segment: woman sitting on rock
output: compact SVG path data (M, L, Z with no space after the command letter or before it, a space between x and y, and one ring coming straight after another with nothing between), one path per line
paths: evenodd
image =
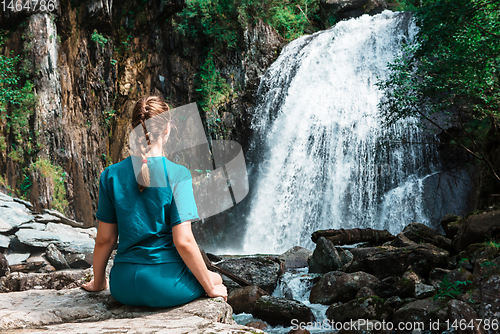
M129 305L157 307L168 307L186 303L206 294L210 297L222 296L227 300L227 291L219 274L209 271L206 266L191 230L191 221L199 218L192 188L191 175L187 168L171 162L163 156L163 145L168 139L171 129L171 121L170 108L159 96L149 96L138 101L133 109L132 126L139 139L145 138L136 155L132 155L120 162L110 166L103 171L100 178L98 210L96 214L99 224L95 245L93 261L94 279L81 286L88 291L99 291L108 288L105 270L110 255L119 237L119 244L110 274L109 283L111 295L121 303Z

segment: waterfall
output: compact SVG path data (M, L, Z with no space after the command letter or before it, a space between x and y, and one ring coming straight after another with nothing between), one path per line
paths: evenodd
M436 139L419 128L417 119L407 119L389 128L383 127L377 105L383 95L374 84L388 75L387 65L401 50L403 44L412 40L417 30L409 14L386 11L376 16L365 16L337 23L333 28L302 37L289 43L263 77L258 92L259 100L255 108L252 126L255 134L250 151L254 165L250 166L252 187L243 248L245 253L279 253L295 245L314 249L310 234L317 229L367 227L387 230L396 235L406 225L415 221L429 225L436 216L430 217L425 200L425 179L439 173Z

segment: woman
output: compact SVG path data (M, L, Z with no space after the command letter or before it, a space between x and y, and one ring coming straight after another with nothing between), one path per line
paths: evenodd
M186 303L206 294L210 297L222 297L227 300L227 291L219 274L209 271L206 266L191 230L191 221L199 219L192 189L191 174L187 168L173 163L163 157L163 146L171 132L171 119L168 105L158 96L149 96L138 101L134 108L132 118L132 128L140 130L136 134L145 137L144 144L136 151L141 155L131 155L124 160L105 169L100 177L98 210L96 214L99 224L95 245L93 263L94 278L88 283L81 286L88 291L100 291L108 287L105 271L109 257L119 237L120 241L110 274L109 284L111 293L116 300L128 305L143 305L153 307L168 307ZM139 160L138 173L133 170Z

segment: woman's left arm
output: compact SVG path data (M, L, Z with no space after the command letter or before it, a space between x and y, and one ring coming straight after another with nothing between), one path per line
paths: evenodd
M106 278L106 268L110 255L116 244L118 237L118 229L117 224L106 223L99 221L99 226L95 242L95 245L93 257L93 266L94 278L89 282L82 285L82 288L88 291L100 291L106 289L108 286L108 282Z

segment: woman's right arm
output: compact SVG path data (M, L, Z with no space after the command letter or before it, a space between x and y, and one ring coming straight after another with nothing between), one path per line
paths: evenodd
M227 290L221 281L217 282L214 282L214 273L211 273L207 268L200 251L191 229L191 224L189 220L180 224L176 225L172 228L173 240L178 252L185 263L202 286L209 297L216 297L220 296L227 300Z

